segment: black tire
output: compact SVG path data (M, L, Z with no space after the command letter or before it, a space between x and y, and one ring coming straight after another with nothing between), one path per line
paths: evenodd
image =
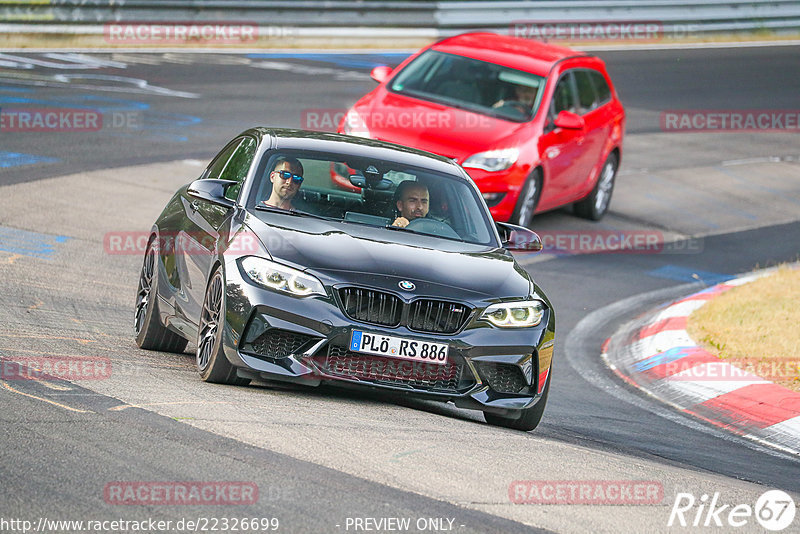
M236 367L229 362L223 351L222 340L225 323L225 285L221 266L216 268L207 286L203 304L198 332L196 363L199 375L206 382L236 385L247 385L250 381L249 379L239 378L236 373Z
M541 194L542 180L540 172L536 169L528 178L522 188L515 208L510 221L511 223L528 228L532 226L533 217Z
M135 303L134 329L135 339L138 346L143 349L180 353L184 351L188 342L185 338L165 327L160 320L157 291L158 285L158 253L154 239L148 245L144 258Z
M520 417L506 417L492 413L484 412L484 417L487 423L491 425L504 427L516 430L529 431L534 430L539 424L543 415L549 394L550 384L552 381L552 366L547 382L541 398L535 405L523 411Z
M616 175L618 168L618 158L616 153L612 152L605 161L595 186L588 196L574 204L574 208L575 214L583 218L596 221L600 219L607 213L613 191Z

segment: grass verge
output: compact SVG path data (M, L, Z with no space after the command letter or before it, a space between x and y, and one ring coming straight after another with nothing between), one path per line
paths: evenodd
M783 267L774 273L750 283L730 289L707 303L689 316L687 329L692 338L705 349L740 368L794 390L800 392L800 269Z

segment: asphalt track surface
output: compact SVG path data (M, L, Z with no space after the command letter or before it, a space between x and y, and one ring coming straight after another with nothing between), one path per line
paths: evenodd
M798 110L800 46L758 48L602 52L629 114L622 168L609 217L593 227L562 210L538 216L540 231L628 230L661 232L670 245L658 254L546 254L522 259L557 307L558 329L554 384L542 425L527 434L485 426L479 414L433 403L331 390L265 387L229 388L204 384L193 374L193 357L138 351L130 333L132 303L140 257L108 255L102 237L108 231L145 231L175 187L190 180L227 140L252 124L301 127L310 115L340 112L373 85L366 75L372 64L399 62L399 56L280 57L180 54L102 54L74 57L16 53L0 55L0 107L94 106L128 120L100 132L0 133L0 231L18 245L0 251L0 355L106 356L116 365L112 379L71 384L5 380L0 387L3 457L0 467L0 519L59 519L277 517L286 532L354 532L347 518L450 518L455 532L517 532L543 528L560 532L695 531L666 525L676 493L719 494L726 504L752 503L768 488L784 489L800 502L800 460L745 441L658 404L621 384L600 364L600 345L617 327L651 307L730 275L797 259L800 248L800 171L797 132L667 133L660 130L660 113L679 109ZM507 492L513 480L657 480L664 488L663 503L650 506L512 505ZM103 500L103 487L114 481L190 481L256 481L260 500L243 506L116 506ZM739 531L760 531L753 520Z

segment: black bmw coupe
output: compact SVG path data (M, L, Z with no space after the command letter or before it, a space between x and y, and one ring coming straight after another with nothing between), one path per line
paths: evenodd
M182 352L190 341L195 341L198 375L207 382L246 384L256 379L312 385L327 384L397 391L483 411L488 423L529 431L540 423L550 387L555 330L555 314L548 299L510 252L541 250L541 242L534 232L508 224L494 223L478 189L462 168L447 158L383 142L335 134L254 127L227 144L197 180L179 189L153 225L143 263L135 304L135 336L142 349ZM332 179L345 175L350 183Z

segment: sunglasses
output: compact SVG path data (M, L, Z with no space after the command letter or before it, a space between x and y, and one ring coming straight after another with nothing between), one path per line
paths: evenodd
M294 183L298 184L298 185L302 183L304 179L303 176L298 175L286 170L276 170L272 172L278 173L281 179L285 180L292 179Z

